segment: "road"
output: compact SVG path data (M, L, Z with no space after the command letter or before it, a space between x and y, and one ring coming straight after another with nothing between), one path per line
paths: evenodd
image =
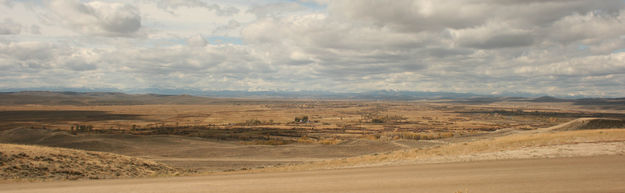
M571 158L489 161L457 163L431 164L326 170L293 172L221 175L141 179L85 181L14 184L0 184L0 192L28 193L32 192L65 193L92 192L90 193L129 192L137 193L216 192L222 193L231 192L246 192L263 193L286 192L290 193L305 192L398 192L433 192L452 193L460 191L474 193L495 193L538 192L597 193L625 192L625 155Z

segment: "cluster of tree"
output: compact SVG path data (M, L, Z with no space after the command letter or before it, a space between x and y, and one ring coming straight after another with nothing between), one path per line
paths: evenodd
M294 118L294 122L299 123L308 123L310 121L308 116L298 116Z
M378 123L393 123L402 122L406 120L407 120L407 118L403 116L399 115L380 115L379 113L375 112L371 113L363 113L361 116L361 121L365 122Z
M274 122L273 120L263 121L256 119L249 119L244 122L235 124L236 125L248 126L265 125L270 125L274 124Z
M72 134L75 134L79 132L89 132L93 131L93 126L91 125L82 125L78 124L74 126L71 126L70 130Z

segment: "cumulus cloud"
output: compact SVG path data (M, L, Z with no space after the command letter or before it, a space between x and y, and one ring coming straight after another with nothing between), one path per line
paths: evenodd
M330 2L329 9L337 16L355 20L367 21L380 26L387 26L406 31L440 30L449 28L456 29L467 28L482 25L492 20L499 20L535 26L547 25L565 16L575 13L585 13L590 11L601 10L609 13L618 12L623 6L625 2L618 0L596 1L574 0L530 1L521 1L473 0L460 2L453 0L397 0L392 2L371 0L339 0Z
M5 19L4 21L0 22L0 35L18 34L21 32L22 26L11 19Z
M111 36L133 36L141 27L141 17L138 10L134 6L127 4L96 1L86 2L85 3L75 0L57 0L49 2L52 15L56 19L60 20L62 24L66 25L81 33L88 34Z
M248 10L248 12L253 14L260 18L269 17L277 17L282 16L289 13L305 10L306 8L303 6L297 3L293 2L285 2L281 3L274 3L263 5L258 5L253 7Z
M231 16L240 12L238 8L234 7L226 6L228 7L223 7L217 4L210 4L205 2L201 0L160 0L156 2L159 8L165 9L171 12L173 12L172 10L176 9L180 7L187 7L191 8L196 7L201 7L211 11L214 11L217 15L222 16Z
M579 41L588 44L607 39L617 38L622 35L622 33L625 29L625 10L619 11L621 12L611 14L599 12L590 12L583 14L576 13L562 18L553 24L549 38L556 41L567 43Z
M0 43L0 52L5 61L7 66L15 70L28 72L49 69L60 69L72 71L79 71L92 70L96 69L95 63L99 59L97 55L93 50L89 49L75 48L56 44L37 42L8 42L6 43Z
M41 27L38 25L35 24L30 27L30 32L33 34L41 34Z
M14 5L12 1L10 0L0 0L0 4L4 5L8 7L12 7Z
M189 37L187 40L187 44L193 47L203 47L207 45L209 43L200 35L194 35L196 36Z
M534 36L532 31L527 29L514 29L514 27L501 22L492 22L484 25L471 28L467 28L458 30L452 30L455 36L457 43L461 46L483 49L494 49L512 47L518 47L529 46L534 43Z
M625 53L615 53L611 54L595 56L590 56L579 58L575 58L568 60L537 66L526 66L518 67L515 71L520 74L523 74L527 76L544 75L548 75L555 76L559 75L574 76L603 76L612 74L615 75L620 75L625 74Z
M384 89L489 93L523 92L558 95L623 96L625 39L625 2L621 0L592 1L580 0L519 1L511 0L400 0L388 1L366 0L312 0L281 2L261 1L251 4L238 1L216 4L200 0L184 1L129 2L115 1L52 1L31 11L45 22L28 21L10 17L21 28L17 38L0 38L0 66L5 70L0 77L0 88L24 82L23 88L31 85L111 87L123 89L156 87L161 88L184 88L204 90L302 90L359 91ZM42 34L37 38L22 36L25 31L39 31L27 26L40 26L42 31L59 33L61 37ZM208 44L221 36L241 40L241 44ZM180 11L207 14L198 19ZM79 34L65 34L54 26L71 30ZM7 19L0 28L6 28ZM134 38L115 38L119 36Z

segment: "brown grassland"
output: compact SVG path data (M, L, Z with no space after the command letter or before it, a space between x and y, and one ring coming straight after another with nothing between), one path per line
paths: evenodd
M595 129L624 128L625 110L592 104L575 104L571 102L539 102L527 100L501 100L474 102L446 100L398 101L340 100L306 100L302 99L276 100L233 100L221 99L216 102L205 102L194 104L87 105L39 104L7 104L0 106L0 143L39 145L32 147L3 144L0 149L4 160L0 165L3 179L25 178L34 179L84 179L202 173L211 172L234 172L298 170L421 162L429 162L478 159L499 159L502 154L487 154L495 152L509 152L532 148L594 143L619 143L625 141L625 133L622 129L600 130ZM49 163L41 160L61 160L61 154L52 152L62 152L77 156L68 163ZM92 168L117 168L117 173L99 173ZM136 171L121 167L125 164L146 166ZM47 149L41 146L68 148L74 149ZM62 168L77 168L80 174ZM592 117L609 118L594 122ZM102 161L96 163L92 160L110 160L107 165ZM10 171L15 165L21 168ZM565 128L549 128L558 125ZM39 155L31 152L44 152ZM480 158L472 155L485 155ZM39 168L32 171L27 168Z

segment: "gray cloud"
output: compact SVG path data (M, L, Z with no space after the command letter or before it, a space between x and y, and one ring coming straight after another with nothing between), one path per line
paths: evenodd
M611 14L599 12L590 12L582 14L576 13L570 15L562 18L554 23L550 28L550 35L549 39L565 43L580 41L586 43L593 43L602 40L616 38L622 35L625 30L625 25L622 24L625 22L625 9L619 12Z
M534 38L529 34L525 34L519 33L521 34L499 34L487 37L483 39L474 39L468 38L459 42L460 45L474 48L487 49L493 49L513 47L518 47L529 46L533 44Z
M0 35L18 34L21 32L22 26L11 19L5 19L4 21L0 22Z
M300 11L305 10L306 8L299 4L294 2L285 2L281 3L274 3L263 5L258 5L251 8L248 11L246 11L255 15L259 18L270 17L278 17L288 13Z
M66 38L42 35L32 38L20 35L0 37L0 67L7 70L0 72L0 88L11 85L30 86L82 86L127 89L152 87L215 90L304 90L359 91L385 89L487 93L523 92L568 95L623 96L625 52L625 3L621 0L594 1L578 0L523 1L505 0L477 0L457 1L403 0L389 1L357 0L313 1L328 7L323 12L297 3L258 2L254 5L219 4L217 9L206 1L159 1L155 4L123 4L109 1L105 2L53 1L36 13L47 21L38 24L43 32L69 30L80 34L65 34ZM184 7L198 7L210 9L205 20L194 20L184 26L213 26L200 30L167 26L152 18L166 18ZM215 41L226 36L241 40L242 44L208 44L206 40ZM236 7L248 11L237 14L224 12L219 18L212 14L225 7ZM13 18L14 22L29 26L33 24ZM115 38L118 36L132 36L137 38ZM22 27L21 34L29 29Z
M194 35L196 36L189 37L187 40L187 44L193 47L203 47L207 45L209 43L200 35Z
M141 17L138 10L133 6L128 4L93 1L84 3L74 0L57 0L49 2L49 6L51 11L50 17L55 17L51 20L60 20L62 24L69 26L80 33L110 36L133 36L141 27Z
M32 25L30 28L31 35L32 34L41 34L40 28L41 29L39 25Z
M0 0L0 4L4 5L8 7L13 7L14 4L12 0Z
M458 29L482 25L492 20L500 19L521 24L540 25L547 25L565 16L575 13L585 13L597 10L601 10L608 13L618 12L624 6L625 2L619 0L593 1L578 0L524 1L471 0L459 2L452 0L441 0L437 1L425 0L397 0L392 2L371 0L339 0L330 2L330 10L337 16L356 20L367 21L380 26L387 26L406 31L442 30L447 28Z

